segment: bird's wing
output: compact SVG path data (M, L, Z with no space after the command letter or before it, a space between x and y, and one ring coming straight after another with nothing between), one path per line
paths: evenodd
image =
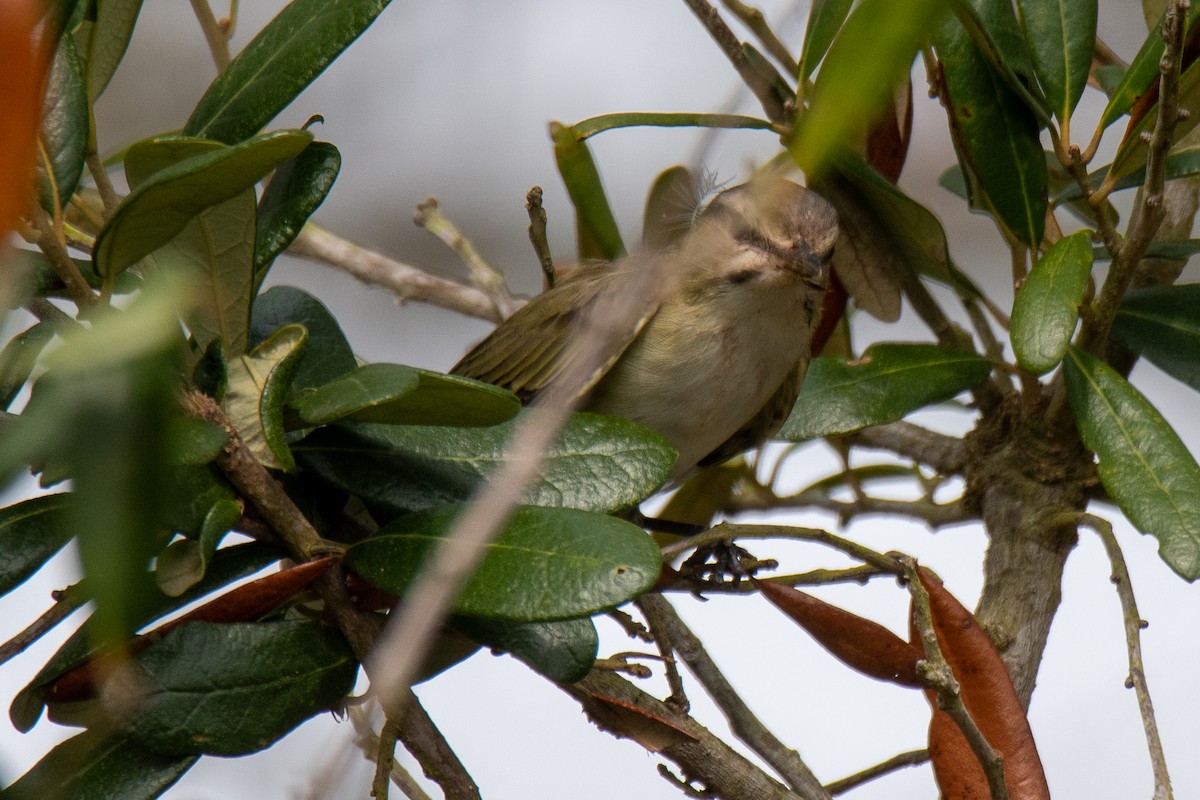
M582 343L576 334L603 293L620 289L621 279L614 280L613 269L651 267L639 259L625 259L620 268L605 262L579 266L554 287L521 308L463 357L450 372L486 382L511 390L525 403L531 402L571 364L580 357ZM579 396L586 394L608 371L657 311L658 303L642 295L629 298L630 323L617 333L603 363L580 390Z

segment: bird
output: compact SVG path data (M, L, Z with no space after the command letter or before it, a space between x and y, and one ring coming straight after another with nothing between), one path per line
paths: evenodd
M698 467L719 463L762 443L777 431L791 411L812 354L812 339L829 279L830 258L839 233L836 210L816 192L778 177L753 180L717 193L675 244L655 251L632 254L613 262L592 262L575 267L554 286L530 300L469 351L450 372L512 390L524 404L537 404L584 350L585 323L606 301L623 309L628 324L616 331L611 350L579 384L575 399L580 410L624 418L653 429L670 441L679 454L669 482L680 482ZM627 288L640 277L638 288Z

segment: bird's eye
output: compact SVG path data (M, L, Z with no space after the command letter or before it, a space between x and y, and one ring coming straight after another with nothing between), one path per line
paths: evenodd
M765 237L757 230L750 228L746 228L739 231L735 234L735 238L738 242L762 249L766 243Z
M759 274L759 270L747 268L734 273L728 276L727 280L730 285L739 285L744 284L756 278Z

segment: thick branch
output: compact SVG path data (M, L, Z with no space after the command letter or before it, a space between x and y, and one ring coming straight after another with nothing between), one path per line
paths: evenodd
M943 475L959 474L964 470L966 449L962 439L937 433L908 422L901 421L872 427L847 435L846 439L849 444L867 448L885 450L929 467Z

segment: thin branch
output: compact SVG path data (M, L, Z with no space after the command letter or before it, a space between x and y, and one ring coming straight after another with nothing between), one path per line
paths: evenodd
M436 198L429 198L418 206L414 221L418 225L434 235L451 248L469 269L474 284L488 295L501 319L512 315L514 308L513 299L502 274L482 257L472 243L441 211Z
M55 627L88 601L89 597L82 589L82 585L77 583L59 592L54 593L55 604L24 629L0 646L0 666L24 651L41 637Z
M377 800L387 800L389 793L390 781L395 765L395 748L398 736L398 727L394 719L386 716L375 746L375 771L372 785L371 796Z
M409 691L404 694L403 711L396 728L399 740L420 764L426 775L442 789L446 800L479 800L480 792L472 778L413 693Z
M938 707L952 718L964 736L984 771L993 800L1008 800L1009 796L1005 780L1003 759L991 746L968 712L961 696L960 687L951 667L940 650L932 618L929 597L917 574L918 567L913 559L905 557L900 560L904 567L913 607L913 620L925 653L925 659L918 664L918 671L926 685L936 692Z
M671 693L666 702L684 713L689 712L690 704L674 657L676 648L669 617L675 611L661 594L649 593L634 601L644 617L652 638L663 660L666 680Z
M531 243L538 257L544 278L544 288L549 289L555 286L557 279L553 258L547 238L547 215L543 205L543 191L540 186L533 186L526 195L526 208L530 221L528 232Z
M966 464L966 446L962 439L935 432L909 422L900 421L871 427L847 435L846 439L851 445L872 449L885 450L931 468L942 475L962 474Z
M32 220L38 232L37 245L47 257L53 269L65 286L72 300L81 309L88 309L100 302L70 256L63 241L59 237L59 232L51 218L38 203L32 203L31 208Z
M103 161L95 151L88 151L86 158L86 163L89 171L95 183L97 191L101 199L105 213L108 217L115 211L121 200L112 183ZM86 204L81 204L82 208L87 208Z
M218 72L222 72L232 60L229 48L229 36L231 32L231 27L222 26L213 13L207 0L190 0L195 15L202 29Z
M369 715L363 706L354 706L347 709L347 716L355 730L355 744L367 760L375 762L379 747L380 738L372 728ZM433 800L403 766L393 760L390 776L391 782L396 785L408 800ZM327 790L323 793L315 792L309 796L314 799L326 797L331 793Z
M25 305L26 309L40 321L50 323L59 334L65 331L78 329L82 327L80 322L63 311L47 299L43 297L30 299Z
M762 105L766 115L772 122L783 124L790 122L784 107L771 82L764 76L758 73L748 61L742 47L742 43L721 17L719 11L707 0L684 0L737 71L743 81L755 95Z
M836 513L843 525L858 516L866 514L879 514L908 517L919 520L934 528L974 521L977 517L960 498L948 503L938 503L928 498L909 501L874 497L865 494L849 501L837 500L821 489L810 489L795 494L779 496L768 491L735 495L729 502L727 510L733 512L756 510L777 510L783 508L817 508Z
M1109 521L1091 514L1081 514L1076 517L1079 523L1093 529L1100 538L1112 565L1112 580L1122 605L1129 664L1129 676L1127 684L1135 690L1151 760L1155 783L1153 800L1171 800L1173 794L1163 747L1146 679L1140 640L1141 631L1147 624L1139 614L1128 570L1120 547Z
M319 262L346 272L365 283L382 287L394 293L400 302L417 301L439 306L465 315L495 322L502 321L494 303L487 293L477 288L435 276L414 266L400 262L351 242L331 232L309 223L286 252L291 255Z
M920 749L899 754L878 764L842 779L828 784L824 787L830 794L835 796L849 791L871 781L903 768L920 765L929 761L930 755L928 749Z
M788 747L771 732L753 713L709 655L701 642L682 620L672 605L663 596L650 594L641 599L642 604L653 610L658 622L666 632L675 650L693 673L727 719L734 734L756 754L769 764L788 784L792 789L803 796L828 800L832 797L824 788L796 751Z
M840 551L863 563L874 566L882 572L894 575L904 575L903 568L892 558L852 541L819 529L780 525L758 524L737 524L724 522L714 528L681 541L670 544L662 548L664 558L669 559L691 550L713 544L742 539L790 539L817 543Z
M722 5L737 17L752 31L764 48L779 64L787 70L787 74L794 75L798 68L798 60L791 54L786 46L778 37L760 9L749 5L739 0L722 0Z

